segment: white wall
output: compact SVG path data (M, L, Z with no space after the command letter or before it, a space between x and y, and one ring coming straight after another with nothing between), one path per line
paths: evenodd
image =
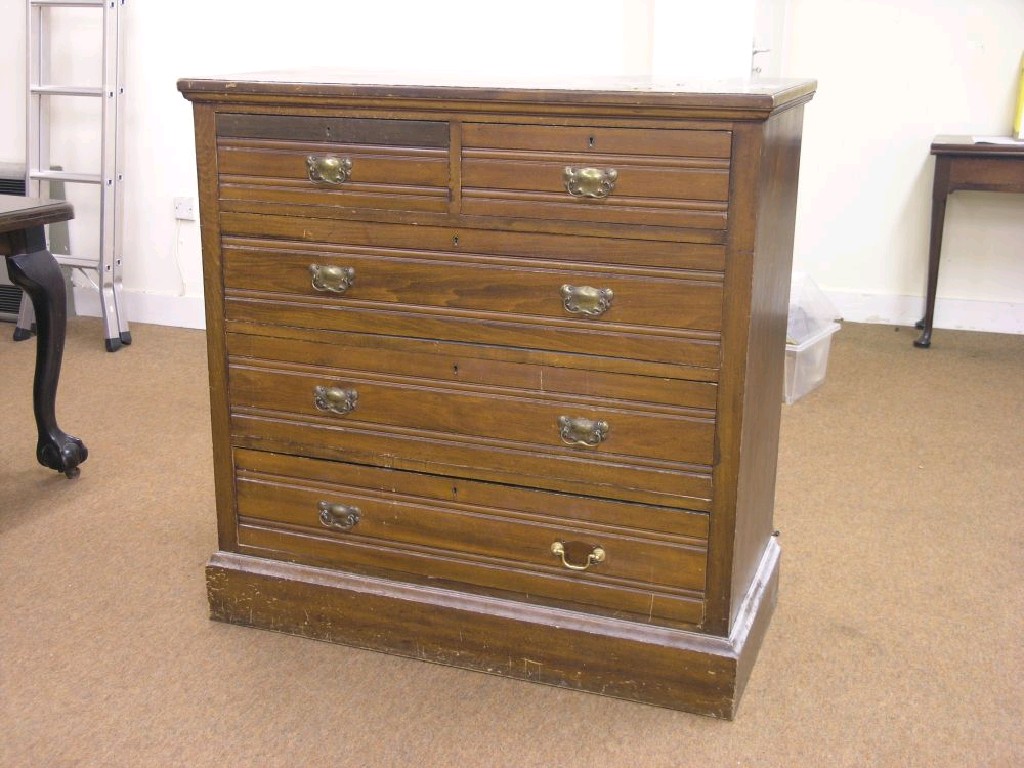
M785 18L787 35L763 61L767 72L818 78L820 91L807 110L795 263L835 297L848 319L910 322L917 319L924 287L931 171L927 148L935 132L1007 133L1011 117L1014 80L1024 29L1024 3L1019 0L763 0L521 0L507 5L469 0L379 0L373 4L331 0L293 0L282 13L242 0L151 2L128 0L127 165L124 279L131 321L201 325L201 259L197 224L173 219L173 197L197 195L190 105L174 89L177 78L318 65L374 69L469 70L474 73L568 75L653 74L664 77L743 76L750 67L750 39ZM968 301L940 303L937 323L1022 332L1024 219L1019 196L957 192L951 200L940 295ZM0 0L0 25L12 43L0 51L0 161L21 162L24 157L24 1ZM64 51L90 48L88 26L80 21L61 32ZM89 225L90 206L76 202L79 226ZM79 294L79 308L89 312L90 294Z
M651 72L655 78L703 78L742 77L749 74L752 43L754 35L754 0L732 0L728 2L675 2L664 0L655 4L655 14L651 39ZM772 0L761 0L767 5L778 4Z
M749 66L749 42L722 41L729 9L748 16L752 0L730 0L705 13L700 0L524 0L501 5L470 0L379 0L373 4L330 0L292 0L283 13L243 0L152 2L129 0L127 22L127 83L124 285L130 321L202 325L201 264L198 224L173 219L173 197L197 195L190 105L174 89L178 78L308 66L456 71L520 75L612 75L648 73L652 68L655 30L665 41L658 67L664 75L712 66L724 74L742 75ZM19 31L25 26L23 1L6 0L0 8L0 28L10 29L14 46L1 52L0 111L11 119L0 120L0 161L21 162L24 157L24 47ZM62 50L91 49L95 30L77 19L58 28ZM86 201L76 202L73 243L92 243L94 212ZM98 303L89 293L75 292L79 311L98 312ZM715 34L698 36L704 15ZM60 142L56 141L53 159L61 161ZM95 65L95 56L85 52L84 63Z
M921 318L926 277L933 163L928 147L936 134L1010 135L1015 98L1016 79L1024 46L1024 1L1008 0L789 0L783 72L817 77L820 90L806 111L795 256L796 268L808 272L833 298L848 319L906 324ZM1024 198L1016 195L958 191L949 198L936 313L936 325L1024 333Z

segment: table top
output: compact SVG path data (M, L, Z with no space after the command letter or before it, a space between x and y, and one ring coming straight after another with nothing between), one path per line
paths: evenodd
M931 145L931 153L938 155L1006 156L1024 157L1024 141L1018 141L1012 144L977 142L974 136L964 135L940 135L935 137Z
M75 218L72 205L65 201L0 195L0 232L11 232Z

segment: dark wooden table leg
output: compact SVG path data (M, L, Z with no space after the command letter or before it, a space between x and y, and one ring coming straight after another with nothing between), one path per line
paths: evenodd
M65 433L57 426L55 412L56 393L66 334L66 294L63 276L55 260L46 248L44 228L40 226L7 234L12 244L11 254L6 256L9 275L12 282L23 289L30 298L36 315L37 349L33 393L33 407L38 430L37 459L43 465L75 478L79 472L78 466L87 459L88 452L81 440Z
M919 348L930 348L932 332L944 225L947 198L949 193L950 159L946 157L936 156L934 176L929 253L929 259L925 315L915 326L923 331L919 338L912 343Z

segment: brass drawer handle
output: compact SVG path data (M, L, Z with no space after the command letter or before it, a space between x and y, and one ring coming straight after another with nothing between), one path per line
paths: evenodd
M609 196L613 190L617 179L617 171L613 169L601 169L588 167L582 168L566 166L563 175L566 190L571 196L579 198L603 199Z
M575 571L585 571L592 565L603 562L606 557L605 550L599 546L590 547L590 545L574 542L564 543L556 540L551 546L551 551L554 555L559 556L564 567ZM580 555L585 551L589 549L582 564L571 563L567 557L567 547L574 550L573 557Z
M315 183L342 184L350 178L353 163L351 159L332 156L323 156L311 155L306 158L308 178Z
M561 293L565 310L574 314L579 314L589 317L597 317L610 309L614 295L612 289L601 289L588 286L574 286L566 284L561 286Z
M351 531L360 519L360 511L357 507L340 504L332 504L326 501L319 501L319 519L323 526L340 531Z
M356 390L318 385L314 389L314 405L318 410L341 415L345 415L353 411L356 407L358 399L358 394Z
M312 276L312 288L322 292L343 293L351 287L354 281L355 271L353 267L344 267L329 265L310 264L309 269Z
M577 444L593 447L598 445L608 437L610 426L607 421L594 421L583 418L573 418L561 415L558 420L560 436L563 442L570 445Z

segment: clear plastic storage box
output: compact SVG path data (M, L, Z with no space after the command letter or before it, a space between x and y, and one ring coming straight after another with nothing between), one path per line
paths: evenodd
M785 368L784 402L791 404L819 386L825 380L831 337L841 326L836 320L838 313L835 307L807 275L797 273L793 278L788 317Z

